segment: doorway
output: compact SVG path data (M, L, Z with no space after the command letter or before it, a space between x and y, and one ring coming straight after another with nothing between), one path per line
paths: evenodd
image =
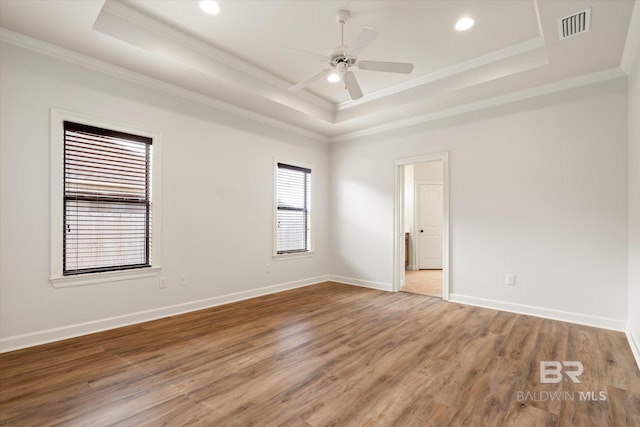
M442 290L443 286L442 281L442 269L430 269L426 270L405 270L405 281L404 286L400 291L419 294L433 297L442 298Z
M396 219L395 230L399 239L395 247L394 290L410 292L449 299L449 234L448 230L449 218L448 206L449 192L448 167L448 152L431 155L404 159L396 161Z

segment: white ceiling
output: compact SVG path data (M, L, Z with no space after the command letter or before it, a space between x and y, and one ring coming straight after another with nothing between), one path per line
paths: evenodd
M414 0L410 1L350 0L307 1L293 0L220 0L221 13L216 16L202 14L197 1L137 0L1 0L0 19L3 40L60 55L60 46L79 63L121 70L120 75L145 76L164 83L227 109L309 133L338 139L426 120L488 103L488 99L508 99L623 74L619 69L633 9L633 0ZM360 55L360 59L414 63L414 69L410 76L354 69L365 97L352 102L342 85L319 80L301 92L291 92L287 88L328 65L310 58L284 52L281 47L291 47L326 55L329 49L340 44L340 27L335 17L338 10L350 9L352 16L345 26L345 43L353 39L365 25L376 29L380 36ZM590 31L559 41L557 19L591 7L592 23ZM472 16L477 24L467 32L456 32L452 27L462 15Z

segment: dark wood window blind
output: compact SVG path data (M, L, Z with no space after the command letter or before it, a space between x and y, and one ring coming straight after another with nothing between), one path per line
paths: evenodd
M309 251L310 221L310 199L311 169L277 163L277 215L276 248L277 254L283 254Z
M64 160L63 275L70 275L151 267L151 230L152 226L151 203L151 138L65 121L64 126Z

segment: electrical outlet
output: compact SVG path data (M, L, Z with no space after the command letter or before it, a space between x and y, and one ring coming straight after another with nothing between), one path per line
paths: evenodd
M507 273L505 282L507 286L515 286L516 284L516 276L511 274L508 274Z
M160 289L164 289L167 288L166 279L166 277L160 277L159 280L159 287Z
M179 280L181 286L186 286L187 284L187 279L185 275L180 275Z
M265 273L270 273L271 271L271 267L270 269L271 265L269 264L265 264Z

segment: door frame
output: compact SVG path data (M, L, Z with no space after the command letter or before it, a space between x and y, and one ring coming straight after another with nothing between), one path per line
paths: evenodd
M449 168L449 152L441 152L432 154L398 159L394 160L394 216L393 243L393 292L399 292L404 285L405 275L404 247L404 166L422 163L441 161L443 166L443 279L442 298L449 301L450 287L450 254L449 229L450 225L449 210L449 195L450 191Z

